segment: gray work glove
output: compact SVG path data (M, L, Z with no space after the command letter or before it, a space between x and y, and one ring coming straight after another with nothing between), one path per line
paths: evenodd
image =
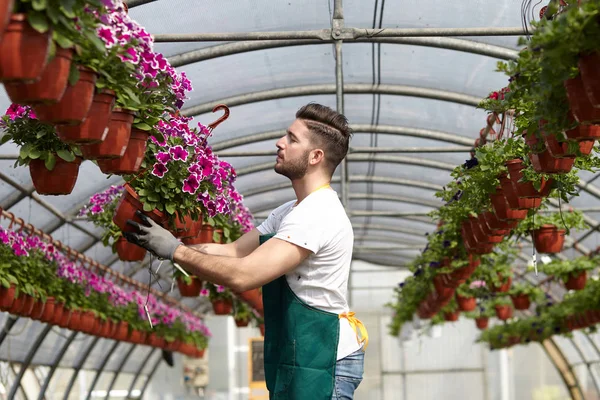
M159 225L138 210L135 214L142 219L144 225L138 223L132 220L127 220L127 224L131 225L137 229L139 233L129 232L124 232L123 236L130 242L146 249L158 257L163 259L167 259L173 261L173 257L176 249L182 244L179 240L174 237L173 234Z

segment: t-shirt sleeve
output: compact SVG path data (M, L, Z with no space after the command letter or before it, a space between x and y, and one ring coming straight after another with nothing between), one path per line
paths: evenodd
M279 223L286 209L288 209L292 202L289 202L282 205L271 212L266 220L257 227L257 230L263 235L271 234L276 232L279 226Z
M296 208L283 219L275 237L311 251L316 254L321 249L321 239L323 227L323 223L317 213L307 212L311 209L303 208Z

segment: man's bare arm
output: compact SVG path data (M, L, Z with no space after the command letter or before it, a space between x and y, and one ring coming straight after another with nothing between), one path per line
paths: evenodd
M246 233L233 243L225 244L216 244L216 243L192 245L188 247L203 253L211 255L242 258L252 253L259 245L259 239L260 233L256 228L251 231Z

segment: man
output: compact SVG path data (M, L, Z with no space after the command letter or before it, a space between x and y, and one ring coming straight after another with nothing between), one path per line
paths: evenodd
M160 257L173 260L191 273L210 282L226 286L238 293L263 286L263 299L265 315L265 375L271 399L323 400L334 399L352 399L354 391L363 378L364 348L369 341L364 326L349 311L346 297L354 237L351 224L335 191L329 186L333 173L347 153L352 132L345 117L329 108L318 104L308 104L300 109L285 136L278 140L275 171L291 180L297 199L275 209L261 225L231 244L211 244L185 247L166 230L149 219L144 219L148 226L131 223L138 227L140 234L128 234L129 240L146 248Z

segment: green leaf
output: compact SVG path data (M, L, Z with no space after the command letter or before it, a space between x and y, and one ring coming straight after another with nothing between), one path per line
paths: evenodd
M148 203L144 203L143 205L143 209L145 212L149 212L153 210L154 208L152 204Z
M136 128L144 131L148 131L152 130L152 127L149 125L143 122L139 122L141 123L134 124Z
M53 170L56 163L56 158L54 154L49 152L45 161L45 167L50 171L52 171Z
M171 215L175 213L176 209L176 205L173 203L167 203L165 206L166 211Z
M38 149L32 149L29 154L29 157L32 159L37 159L41 156L42 152Z
M60 11L59 10L57 7L49 7L46 9L46 13L54 25L58 24L60 15Z
M121 88L123 89L123 90L130 98L130 99L139 104L140 103L140 99L139 98L129 87L125 86Z
M68 150L66 150L62 149L64 150L59 150L57 151L57 155L62 159L68 162L71 162L75 160L75 157L73 153Z
M28 21L32 28L40 33L44 33L48 31L49 27L49 23L46 17L41 13L34 11L30 11L27 16L28 17Z
M74 85L78 82L80 75L79 69L78 69L76 64L72 63L71 65L68 79L69 85L73 86Z
M73 41L72 41L67 37L63 35L56 31L55 31L53 35L53 37L56 42L61 48L68 49L73 47L74 45Z
M25 159L29 157L29 153L32 146L31 144L26 144L20 148L19 157Z
M7 133L0 138L0 144L4 144L10 140L12 136Z
M151 193L148 195L148 199L153 202L156 202L160 201L160 197L155 193Z
M214 232L213 230L213 242L218 243L220 242L221 237L220 233L215 230Z
M39 11L45 10L47 6L47 0L32 0L32 6L34 10Z
M105 54L106 52L106 48L103 41L96 36L95 35L95 34L88 31L84 33L87 40L88 39L91 43L101 54Z

